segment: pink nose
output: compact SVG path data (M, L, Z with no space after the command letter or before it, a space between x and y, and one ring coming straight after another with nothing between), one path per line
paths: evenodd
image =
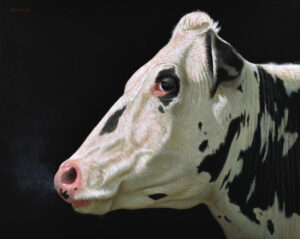
M55 186L58 193L64 200L70 203L74 202L74 197L76 194L80 189L82 181L81 173L79 168L76 162L67 162L61 166L55 176L54 181Z

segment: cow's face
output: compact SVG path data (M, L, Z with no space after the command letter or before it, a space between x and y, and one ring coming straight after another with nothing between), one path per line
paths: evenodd
M229 104L227 95L238 100L239 95L235 87L225 87L238 84L243 72L244 60L226 43L218 37L216 27L212 20L205 13L195 12L184 17L177 26L169 43L149 62L137 71L127 83L125 88L124 95L118 100L91 133L83 144L73 156L62 164L55 178L55 184L59 194L79 212L99 214L118 209L130 209L155 207L186 208L199 204L209 198L213 190L213 175L201 169L201 162L209 155L216 151L225 138L230 121L240 111ZM224 88L220 87L222 81L227 81Z

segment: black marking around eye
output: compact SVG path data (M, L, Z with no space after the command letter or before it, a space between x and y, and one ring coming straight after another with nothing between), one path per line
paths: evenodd
M163 193L158 193L154 194L148 195L150 196L148 197L154 200L158 200L163 198L167 196L167 194Z
M113 132L116 129L119 119L123 113L126 108L126 104L124 107L118 110L111 115L106 122L100 133L100 135L104 135L104 134Z
M272 234L274 233L274 226L273 222L269 219L267 222L267 227L271 235Z
M158 108L158 110L162 113L164 113L164 110L162 106L160 105Z
M164 106L168 106L174 98L178 95L179 91L179 79L175 72L175 69L173 68L168 68L170 69L165 69L159 72L157 78L156 77L156 82L160 82L165 78L172 78L174 79L176 83L176 87L172 90L168 92L165 96L161 96L157 98L162 102Z
M200 144L199 149L202 153L207 147L208 145L208 140L205 140Z
M199 130L201 131L202 129L202 122L199 122L198 125Z

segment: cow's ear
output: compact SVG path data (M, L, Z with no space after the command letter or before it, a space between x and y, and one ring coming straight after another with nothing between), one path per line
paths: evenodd
M237 87L238 88L240 84L243 77L243 73L244 63L242 56L227 42L220 38L213 30L209 30L206 36L207 54L208 60L209 70L211 74L211 84L210 95L212 98L215 94L219 85L224 83L224 85L229 85L233 87Z

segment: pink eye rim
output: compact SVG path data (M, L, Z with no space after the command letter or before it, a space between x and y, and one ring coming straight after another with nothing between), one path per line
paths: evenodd
M161 86L161 82L156 82L153 88L151 94L153 95L151 96L157 97L161 97L165 96L169 93L168 91L164 91L162 87Z

